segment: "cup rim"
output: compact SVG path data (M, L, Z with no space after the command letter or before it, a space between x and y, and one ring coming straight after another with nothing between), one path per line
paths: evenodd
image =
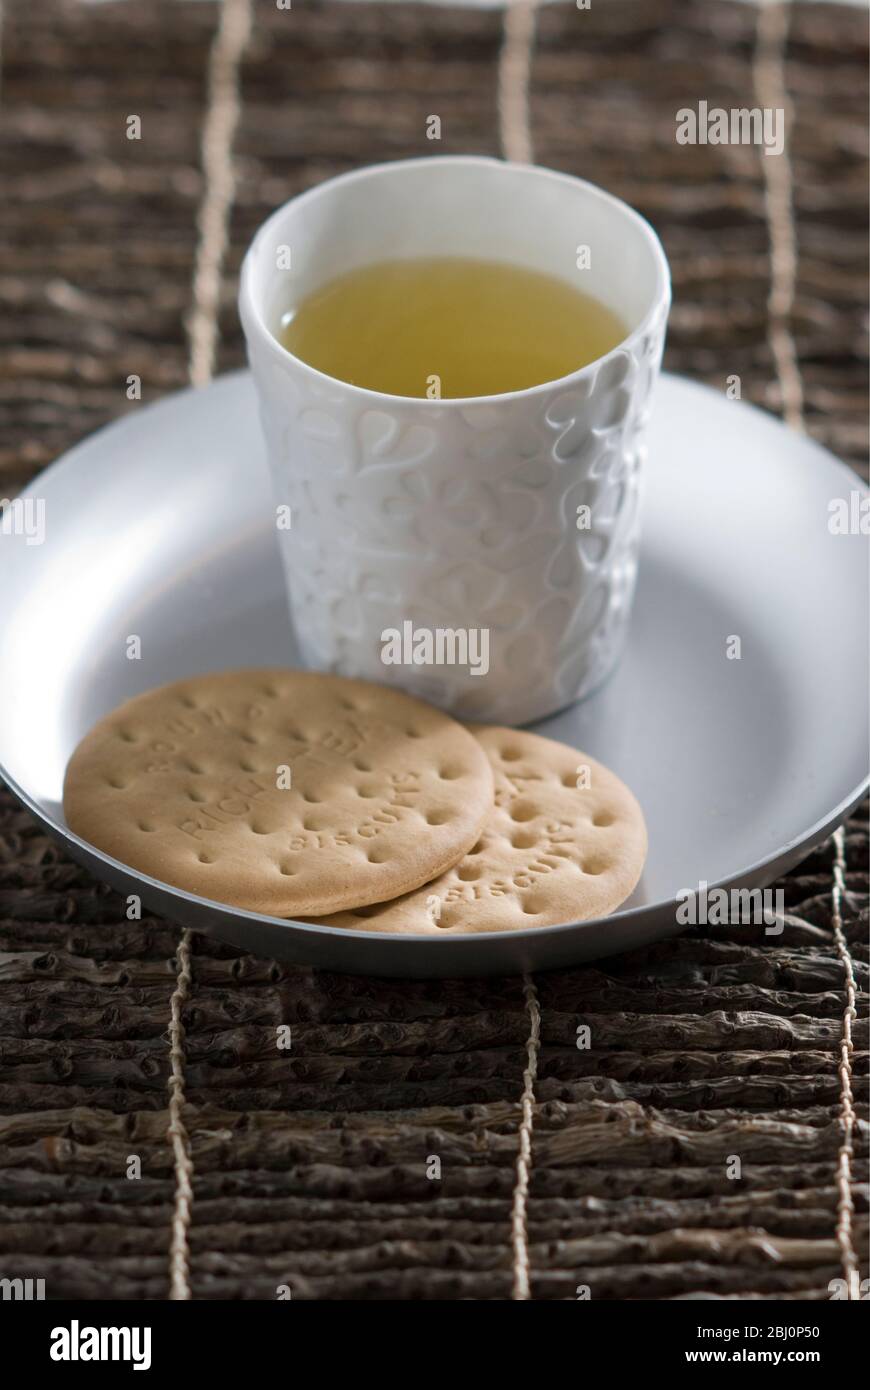
M366 165L326 179L281 204L258 227L243 258L240 274L238 308L246 338L257 332L277 361L293 363L315 381L344 390L375 407L382 404L432 408L441 410L532 399L559 389L565 389L591 376L622 351L630 350L647 332L660 311L669 309L671 298L671 279L668 261L658 235L649 221L623 200L585 179L533 163L510 161L484 155L439 155L396 160ZM257 247L292 206L313 202L340 184L351 184L388 170L417 168L434 165L493 166L532 173L549 179L582 187L587 193L616 210L638 227L652 250L658 283L646 312L634 328L608 352L570 373L520 390L476 396L435 398L398 395L362 387L320 371L288 350L269 329L252 289L254 255Z

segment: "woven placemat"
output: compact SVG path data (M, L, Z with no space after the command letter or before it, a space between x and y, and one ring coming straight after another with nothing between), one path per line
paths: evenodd
M0 799L0 1276L44 1277L47 1297L272 1299L286 1285L294 1298L571 1298L770 1297L828 1299L830 1280L866 1267L866 808L783 881L788 915L781 937L761 938L757 928L712 928L589 967L523 979L418 983L353 979L272 964L152 921L128 922L122 899L70 863L5 792ZM859 11L823 4L766 13L725 0L613 0L584 12L569 4L511 13L397 5L224 5L180 0L83 6L70 0L6 0L3 36L2 236L9 249L0 277L0 496L8 495L71 443L128 409L127 376L140 375L145 403L188 382L244 360L233 297L241 252L263 215L294 192L358 163L431 152L426 117L441 115L441 152L525 153L610 187L654 220L674 267L675 299L666 366L721 387L738 374L744 398L767 405L865 471L866 21ZM746 146L676 146L675 111L703 100L725 108L786 103L794 107L787 155L773 160ZM141 117L141 140L128 140L129 116ZM577 1049L581 1026L592 1028L593 1048ZM278 1029L291 1025L292 1048L277 1047Z

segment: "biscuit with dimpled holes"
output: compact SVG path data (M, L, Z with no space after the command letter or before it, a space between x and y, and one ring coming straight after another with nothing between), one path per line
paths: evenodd
M429 884L390 902L326 917L328 925L389 933L418 933L430 936L491 932L569 923L609 914L629 896L640 878L648 846L643 813L631 792L612 772L580 751L523 730L469 726L491 761L495 779L495 806L477 843L460 862Z
M70 829L99 849L140 872L200 896L254 912L281 916L318 915L389 899L425 883L454 864L474 844L492 807L493 783L489 762L476 739L451 717L395 689L318 673L268 669L209 674L182 680L135 697L101 720L81 741L67 765L63 808Z

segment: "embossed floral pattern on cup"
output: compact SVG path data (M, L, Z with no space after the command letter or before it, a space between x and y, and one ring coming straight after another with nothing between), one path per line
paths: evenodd
M636 576L645 430L664 340L669 294L667 265L653 231L624 204L569 176L482 159L440 158L380 166L334 180L284 206L258 233L244 265L240 302L268 450L276 503L290 506L293 525L278 532L294 622L304 658L314 667L399 685L464 717L516 724L540 718L590 692L608 676L624 644ZM273 333L285 288L274 265L275 246L290 244L302 286L315 286L350 265L394 254L397 236L406 254L473 254L486 234L493 243L488 254L560 272L560 257L585 238L602 270L589 286L621 314L630 331L609 355L557 383L479 400L424 400L381 395L329 379L283 350ZM382 634L408 620L420 629L488 629L490 662L483 678L460 666L383 665ZM635 268L627 287L618 276L627 264Z

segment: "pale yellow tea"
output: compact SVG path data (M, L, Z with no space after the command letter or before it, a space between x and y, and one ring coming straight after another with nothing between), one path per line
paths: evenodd
M447 257L383 262L356 269L327 283L285 314L278 338L290 352L327 375L374 391L411 397L462 398L516 391L566 376L612 350L627 334L616 315L590 295L554 276L503 263Z

